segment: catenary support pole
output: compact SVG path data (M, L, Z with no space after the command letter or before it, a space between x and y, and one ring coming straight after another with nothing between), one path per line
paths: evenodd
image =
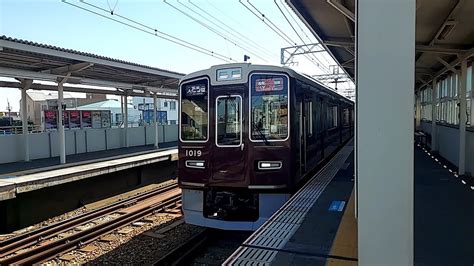
M431 102L432 100L432 112L431 117L432 115L431 124L431 150L432 152L437 151L437 128L436 124L437 116L437 111L436 107L437 103L437 98L436 96L438 92L437 89L437 80L434 78L432 81L431 89L432 95Z
M124 106L123 95L120 96L121 110L121 125L125 124L124 123Z
M415 31L416 0L357 0L356 30L357 92L356 102L357 108L357 118L356 171L358 186L358 265L413 265L414 261L414 214L414 115Z
M159 143L158 127L157 110L157 96L155 93L153 96L153 119L154 123L155 137L155 142L154 144L155 148L159 148Z
M466 123L467 119L466 110L466 97L467 75L467 61L465 58L461 63L461 75L459 79L459 105L460 103L459 111L460 113L459 118L459 167L458 171L460 176L465 175L465 171L466 169L465 165L466 157Z
M30 87L33 81L30 79L26 79L21 81L21 109L22 127L22 131L24 146L24 161L30 161L29 141L28 120L27 98L27 91Z

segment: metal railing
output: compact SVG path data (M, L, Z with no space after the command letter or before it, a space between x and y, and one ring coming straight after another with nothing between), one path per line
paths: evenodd
M23 127L21 126L1 126L0 129L0 135L10 135L23 134ZM28 129L29 133L38 133L43 132L41 126L39 125L28 125Z

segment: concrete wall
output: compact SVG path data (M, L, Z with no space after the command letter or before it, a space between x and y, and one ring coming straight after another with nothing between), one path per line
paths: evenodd
M459 130L458 128L440 125L438 123L437 128L437 144L439 154L444 158L453 164L458 166L459 160ZM474 175L474 132L470 131L466 131L466 171ZM421 121L421 130L431 135L431 122Z
M66 145L66 155L115 149L125 147L124 132L124 128L109 128L107 129L91 129L71 130L65 131ZM58 131L29 134L30 156L32 160L59 156L59 150ZM23 160L24 143L22 135L0 135L0 146L3 150L0 154L0 164L14 162ZM153 125L152 126L128 128L129 147L154 144L155 129ZM178 135L178 125L158 125L159 143L177 141Z

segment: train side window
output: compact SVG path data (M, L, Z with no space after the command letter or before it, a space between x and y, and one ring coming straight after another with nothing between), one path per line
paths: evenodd
M348 108L344 108L343 111L343 125L345 126L349 126L350 124L350 115L349 110Z
M308 136L312 136L313 134L313 103L312 101L308 101L307 104L307 110L308 128Z
M338 123L338 111L337 106L329 106L328 108L327 117L328 129L331 129L337 127Z

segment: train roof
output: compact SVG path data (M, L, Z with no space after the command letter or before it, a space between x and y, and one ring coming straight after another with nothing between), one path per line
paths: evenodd
M204 76L209 76L211 85L225 85L247 83L249 73L256 71L281 72L286 74L291 77L293 77L311 84L316 84L327 93L337 97L345 99L349 104L354 102L350 100L331 89L324 84L305 74L299 73L288 67L277 66L271 65L263 65L247 63L231 63L229 64L224 64L211 66L210 68L190 73L181 78L180 83L186 80L192 80L192 79ZM241 74L242 78L237 80L217 81L217 71L225 69L232 69L234 68L239 68L243 71Z

